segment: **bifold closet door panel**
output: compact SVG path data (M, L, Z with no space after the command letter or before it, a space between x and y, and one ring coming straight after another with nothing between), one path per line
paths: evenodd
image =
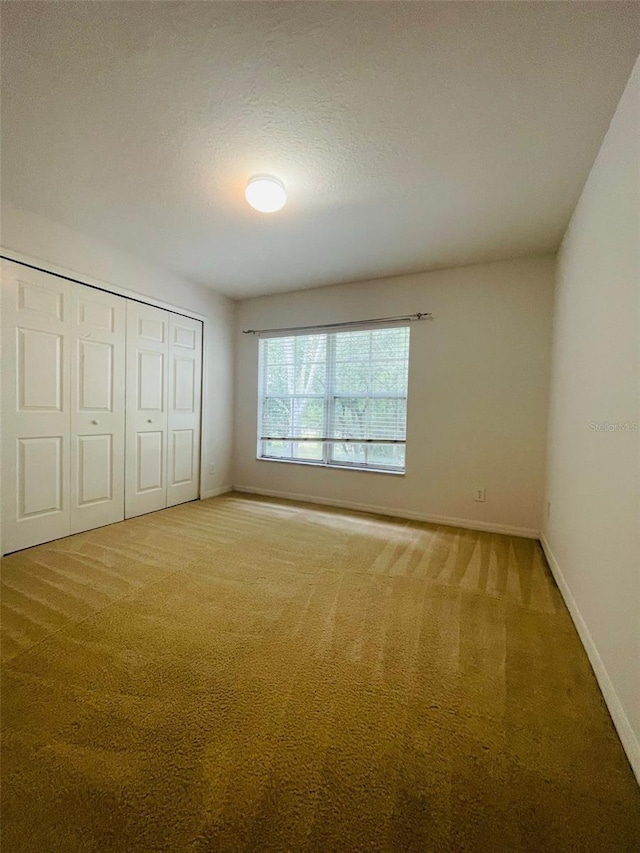
M127 301L126 394L125 505L125 517L129 518L166 507L167 491L166 460L167 454L167 409L169 330L169 312L132 301Z
M125 428L125 386L126 300L121 297L74 283L72 287L71 418L71 475L70 484L71 532L75 533L119 521L124 519Z
M168 429L167 482L167 507L199 498L202 351L202 322L171 313L169 323Z
M2 470L1 474L2 554L198 498L199 493L202 350L202 323L197 321L9 261L2 261L0 268L2 295Z
M69 484L70 416L70 357L71 283L62 279L9 261L2 261L1 272L2 288L2 551L6 553L67 535L70 531Z

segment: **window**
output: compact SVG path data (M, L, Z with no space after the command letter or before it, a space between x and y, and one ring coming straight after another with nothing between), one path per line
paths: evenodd
M403 472L405 467L406 422L409 342L410 329L407 325L260 338L260 355L258 457L324 465Z

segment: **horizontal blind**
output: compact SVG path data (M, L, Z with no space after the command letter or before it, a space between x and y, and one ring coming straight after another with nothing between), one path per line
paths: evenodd
M261 338L259 452L261 456L295 460L364 467L403 469L406 428L409 342L410 332L408 324L399 326Z

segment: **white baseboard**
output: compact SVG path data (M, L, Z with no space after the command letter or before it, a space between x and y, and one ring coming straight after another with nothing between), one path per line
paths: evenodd
M335 507L425 522L476 530L511 535L528 538L538 539L539 531L535 529L496 524L495 523L415 512L403 509L396 509L383 506L322 498L308 495L264 489L240 485L234 485L234 490L240 492Z
M202 500L208 499L214 497L227 493L233 490L235 488L231 485L226 485L214 489L206 490L202 491L200 498Z
M635 776L640 784L640 743L628 719L594 641L548 542L543 532L540 532L540 541L553 575L560 590L589 659L603 696Z

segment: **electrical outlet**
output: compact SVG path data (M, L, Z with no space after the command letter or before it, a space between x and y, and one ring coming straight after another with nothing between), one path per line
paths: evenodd
M215 472L215 468L213 463L211 463L210 465L209 463L209 467L208 471L209 475L213 475Z
M474 500L478 502L485 502L486 493L486 489L483 487L479 488L476 488L474 495Z

